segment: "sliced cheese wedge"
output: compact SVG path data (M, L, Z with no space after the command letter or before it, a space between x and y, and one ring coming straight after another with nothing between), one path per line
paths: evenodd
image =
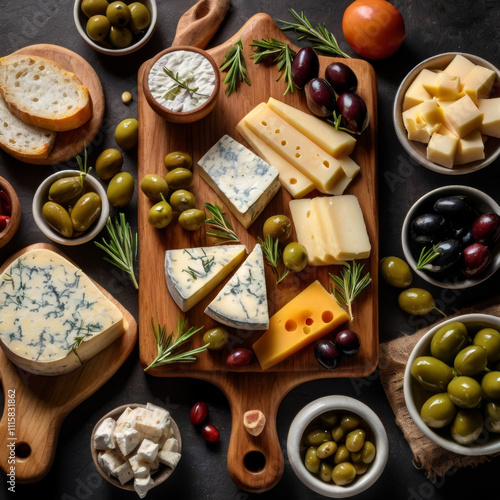
M182 311L186 312L203 299L237 267L243 260L246 254L246 247L242 245L224 245L220 246L167 250L165 256L165 273L167 286L173 299Z

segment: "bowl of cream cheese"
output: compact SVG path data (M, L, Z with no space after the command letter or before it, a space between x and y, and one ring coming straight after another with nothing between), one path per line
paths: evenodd
M207 52L199 48L188 46L178 46L165 49L150 60L147 67L145 68L143 86L146 99L153 110L164 119L173 123L191 123L202 119L212 111L216 103L220 86L220 75L217 64Z

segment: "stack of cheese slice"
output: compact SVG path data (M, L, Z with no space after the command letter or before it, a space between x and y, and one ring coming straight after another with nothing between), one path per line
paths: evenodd
M31 373L45 375L61 375L77 369L108 346L124 333L123 317L117 306L108 299L103 294L82 271L56 252L45 249L34 249L18 257L0 276L0 344L8 358L17 366Z
M315 189L324 194L341 195L361 169L350 156L357 141L350 134L338 130L323 120L270 97L267 103L261 103L248 113L237 125L236 129L259 155L278 170L281 183L294 198L301 198Z
M369 258L371 246L362 211L357 197L353 195L340 195L342 196L306 198L295 200L291 200L289 205L298 240L308 251L308 265L340 265L349 260Z

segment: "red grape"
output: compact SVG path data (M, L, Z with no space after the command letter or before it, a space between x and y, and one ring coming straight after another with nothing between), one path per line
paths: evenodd
M220 436L219 432L216 427L210 424L206 424L202 429L201 432L204 439L208 442L216 442L219 440Z
M191 408L190 413L190 420L192 424L197 425L203 422L207 416L208 412L208 409L206 404L202 402L198 402Z

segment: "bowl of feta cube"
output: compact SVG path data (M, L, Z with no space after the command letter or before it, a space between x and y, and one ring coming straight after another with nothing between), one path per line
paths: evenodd
M413 160L432 171L448 175L458 175L470 173L481 169L491 164L500 155L500 71L489 62L475 55L458 52L449 52L431 57L423 61L411 70L402 82L396 94L393 109L393 120L396 134L402 146Z
M168 479L174 471L181 457L182 443L179 429L168 410L151 403L123 405L109 412L98 421L94 428L91 439L91 452L94 463L101 476L116 487L126 490L135 491L140 498L144 498L149 490Z

